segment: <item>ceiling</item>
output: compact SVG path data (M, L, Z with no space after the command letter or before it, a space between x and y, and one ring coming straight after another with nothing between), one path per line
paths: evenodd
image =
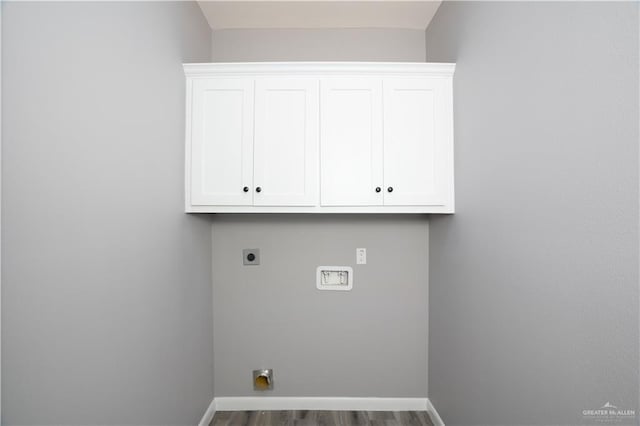
M262 0L228 0L224 1L214 0L200 0L198 2L212 30L224 29L271 28L309 28L313 29L324 28L394 28L424 30L432 19L441 3L441 0L422 0L412 1L390 0L357 1L339 0L300 0L284 1Z

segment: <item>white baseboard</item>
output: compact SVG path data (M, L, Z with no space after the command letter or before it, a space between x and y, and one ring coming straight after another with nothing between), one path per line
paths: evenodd
M211 402L205 413L199 423L198 426L209 426L212 421L216 411L216 399L214 398Z
M237 411L276 410L344 410L389 411L426 410L427 404L427 398L355 398L345 397L341 398L331 397L221 397L215 399L216 409L220 411Z
M427 397L427 410L430 414L431 419L434 424L434 426L445 426L445 425L435 408L429 399Z
M212 420L216 411L241 411L296 410L375 411L422 411L427 410L430 414L435 426L444 426L442 420L428 398L361 398L339 397L219 397L213 399L198 426L208 426Z
M392 411L427 410L427 398L350 398L298 397L224 397L216 399L216 410L222 411L290 410L332 410L339 411L343 410L354 411L362 410L371 411Z

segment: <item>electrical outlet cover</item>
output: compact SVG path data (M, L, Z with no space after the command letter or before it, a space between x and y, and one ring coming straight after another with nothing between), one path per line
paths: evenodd
M366 248L357 248L356 251L356 263L359 264L365 264L367 263L366 252Z

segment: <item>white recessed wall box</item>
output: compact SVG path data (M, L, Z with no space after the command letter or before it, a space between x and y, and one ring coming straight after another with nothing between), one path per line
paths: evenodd
M353 268L346 266L318 266L316 274L316 285L318 290L329 290L348 291L352 289L353 285Z

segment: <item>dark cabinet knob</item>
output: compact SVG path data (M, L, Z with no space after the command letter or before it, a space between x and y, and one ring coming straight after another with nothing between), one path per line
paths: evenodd
M260 193L262 191L261 187L256 187L256 192Z
M245 186L243 189L243 190L245 193L249 191L249 187Z
M375 190L376 194L377 193L381 192L381 188L380 187L376 187Z
M389 193L393 192L393 187L388 187L387 190Z

